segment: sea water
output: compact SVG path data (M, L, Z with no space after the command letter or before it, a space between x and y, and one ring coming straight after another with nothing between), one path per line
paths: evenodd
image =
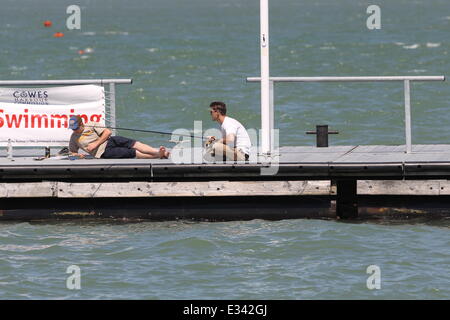
M317 299L449 299L449 277L450 250L449 221L443 220L375 223L371 222L349 223L327 220L242 221L209 223L184 221L127 223L119 222L6 222L0 224L0 299L11 299ZM66 9L73 1L3 0L0 15L0 72L2 80L73 79L100 78L133 78L133 85L117 85L117 126L170 132L178 128L192 129L195 121L203 121L203 129L217 127L209 118L208 108L210 101L221 100L227 103L230 116L237 118L248 128L260 128L259 84L245 82L246 77L259 75L259 0L190 0L78 1L81 11L80 29L68 30ZM401 0L376 2L381 11L380 30L367 28L369 1L355 0L270 0L270 47L272 76L351 76L450 75L450 5L447 0ZM280 145L315 145L314 137L304 133L321 123L340 133L330 137L330 145L387 144L404 144L403 83L387 83L288 83L275 85L275 127L280 130ZM449 88L447 82L416 82L411 86L413 143L450 143ZM118 131L123 135L151 144L172 146L165 136ZM51 29L43 26L45 19L53 22ZM63 32L65 37L53 38L54 32Z

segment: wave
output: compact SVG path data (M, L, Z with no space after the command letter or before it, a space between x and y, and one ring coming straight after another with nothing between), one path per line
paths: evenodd
M433 48L441 46L441 43L433 43L429 42L425 45L429 48Z
M337 48L333 46L324 46L319 48L321 50L334 50Z
M407 46L408 45L403 46L404 49L416 49L420 47L420 44L415 44L411 45Z
M154 72L150 70L137 70L137 73L140 74L151 74Z
M127 35L125 36L129 35L129 32L121 31L105 31L104 34L107 35Z
M406 45L405 43L401 42L395 42L394 44L402 47L405 49L416 49L422 46L420 45L422 44L417 43L410 45ZM424 45L428 48L433 48L440 47L441 45L441 43L438 43L428 42Z
M126 253L135 249L134 247L127 247L127 248L120 250L112 252L105 253L105 255L109 256L112 255L116 255Z
M18 66L13 65L9 67L10 70L15 71L23 71L28 69L28 67L26 66L22 66L20 67Z
M47 249L56 245L14 245L10 244L8 245L1 245L0 247L0 251L20 252L39 251Z

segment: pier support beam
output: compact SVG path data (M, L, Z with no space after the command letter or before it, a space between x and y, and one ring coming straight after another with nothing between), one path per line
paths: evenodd
M336 216L341 219L349 219L358 217L357 189L357 180L346 180L338 179L336 182L337 193L336 204Z

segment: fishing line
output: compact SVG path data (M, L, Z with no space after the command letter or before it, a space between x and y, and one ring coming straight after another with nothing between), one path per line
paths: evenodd
M97 128L103 128L121 130L133 131L137 132L154 133L164 135L172 135L188 137L201 139L203 140L207 140L207 138L206 137L191 135L183 134L171 133L159 131L152 130L136 129L131 128L115 127L109 127L111 126L106 127L98 126L94 126Z

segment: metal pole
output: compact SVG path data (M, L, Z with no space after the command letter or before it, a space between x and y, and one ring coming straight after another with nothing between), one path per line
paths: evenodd
M270 140L271 152L273 151L274 147L274 82L269 80L270 103L269 105L270 127Z
M411 115L410 94L410 80L405 80L404 83L404 89L405 111L405 125L406 147L406 153L411 153L412 151L411 134Z
M109 93L110 103L109 101L110 109L110 126L112 127L116 127L115 107L115 83L111 82L110 84L109 82ZM113 128L112 133L114 136L116 131Z
M13 148L12 144L11 139L8 139L7 150L7 158L11 160L13 157Z
M388 81L403 81L407 80L416 81L445 81L445 76L363 76L361 77L270 77L269 81L270 80L276 82L365 82ZM256 82L261 81L261 77L246 77L247 82Z
M260 26L261 64L261 130L262 134L261 139L261 154L270 154L271 152L270 115L270 93L269 70L269 9L268 0L260 0Z
M131 84L133 79L82 79L80 80L0 80L0 86L11 86L34 85L72 85L93 84L97 84L102 85L106 83L127 84Z

